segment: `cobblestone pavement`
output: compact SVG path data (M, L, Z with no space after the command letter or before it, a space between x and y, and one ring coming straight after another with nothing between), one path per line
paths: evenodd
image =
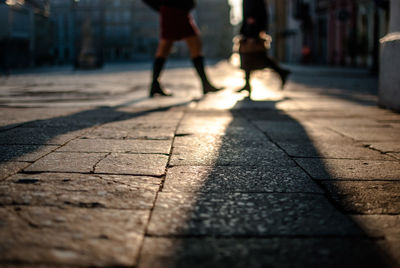
M279 82L273 73L266 71L255 74L253 81L254 91L250 99L243 93L234 93L242 84L242 73L224 62L211 66L208 70L215 84L228 86L226 90L201 98L199 83L190 67L172 63L163 77L164 84L173 90L175 97L148 99L149 65L113 65L98 71L75 72L62 68L28 74L19 74L0 80L0 267L6 267L174 267L400 267L400 115L376 106L376 80L363 71L292 66L293 74L284 92L279 90Z

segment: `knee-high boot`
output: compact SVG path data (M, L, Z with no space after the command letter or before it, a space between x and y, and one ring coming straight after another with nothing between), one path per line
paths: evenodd
M283 89L285 84L287 80L288 75L291 73L289 70L281 68L274 60L268 57L267 58L268 66L276 72L280 76L281 80L281 89Z
M158 57L154 60L153 65L153 71L152 82L150 90L150 97L152 97L157 94L163 96L172 96L172 94L163 90L160 85L159 81L159 77L164 66L166 61L166 59L161 57Z
M251 86L250 81L251 75L251 71L247 70L245 72L245 86L242 88L238 90L237 91L237 92L248 91L250 95L251 91Z
M212 85L211 84L209 81L205 72L204 63L204 58L201 56L195 58L194 59L193 57L192 62L201 80L203 89L203 93L206 94L210 92L215 92L220 90L223 88L217 88Z

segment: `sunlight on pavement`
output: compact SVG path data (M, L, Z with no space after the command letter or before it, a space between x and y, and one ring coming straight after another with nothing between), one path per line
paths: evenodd
M284 94L280 91L272 90L272 86L266 85L265 81L262 81L256 78L252 80L252 86L253 90L251 95L251 99L255 101L266 101L264 100L273 101L278 101L282 99Z

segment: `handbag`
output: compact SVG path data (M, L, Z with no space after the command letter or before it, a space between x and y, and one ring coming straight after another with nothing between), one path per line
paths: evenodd
M258 38L250 38L239 35L234 38L234 44L233 51L240 55L240 68L246 70L254 70L263 69L269 66L270 62L267 56L268 49L270 48L272 40L271 36L264 33L261 33Z
M233 43L234 43L233 52L244 53L252 53L267 52L267 50L271 47L272 37L266 33L262 32L258 37L259 38L249 38L242 35L239 35L234 38Z

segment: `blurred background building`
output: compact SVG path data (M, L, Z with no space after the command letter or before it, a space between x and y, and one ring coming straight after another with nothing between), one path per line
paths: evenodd
M49 2L46 0L7 0L0 2L0 67L14 68L46 63L52 63L52 57L51 52L53 45L53 39L52 34L53 32L52 25L49 20Z
M272 8L273 20L276 26L273 34L280 48L275 54L280 60L293 63L320 64L367 67L375 70L378 66L379 48L379 40L387 33L389 4L389 0L288 0L284 1L272 0ZM284 42L284 49L281 48Z
M81 0L77 1L65 0L52 0L50 20L55 26L55 37L54 55L56 62L61 63L74 61L84 58L97 57L101 62L143 60L152 58L158 44L159 28L158 14L140 1L118 0ZM230 6L227 2L221 1L206 0L199 2L194 14L202 31L205 47L205 52L208 57L219 58L229 55L233 31L229 19ZM187 54L186 47L178 43L171 57L182 57Z
M146 60L151 59L156 48L159 34L159 23L157 14L138 0L0 0L0 58L2 67L12 68L45 64L74 64L81 67L100 66L105 62ZM379 39L387 33L389 0L269 0L271 34L273 38L272 56L284 62L294 63L364 67L377 70L379 57ZM205 55L209 58L227 58L231 52L233 35L238 32L238 25L231 25L230 16L232 2L240 5L240 0L197 0L198 5L193 14L203 35ZM183 43L177 43L171 56L176 58L187 57L187 50Z

